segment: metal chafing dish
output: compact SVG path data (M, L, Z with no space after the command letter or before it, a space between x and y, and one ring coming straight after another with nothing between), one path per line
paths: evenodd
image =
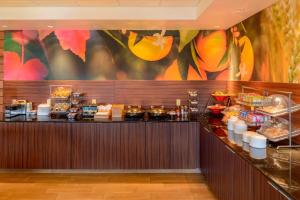
M167 114L167 110L163 107L165 106L151 106L150 110L148 112L149 118L152 119L162 119L166 118Z
M139 106L133 105L129 105L125 111L125 117L128 118L139 119L144 118L145 110L144 111L140 105Z

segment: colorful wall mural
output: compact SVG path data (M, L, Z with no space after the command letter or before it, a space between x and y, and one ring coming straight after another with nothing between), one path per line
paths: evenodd
M5 80L63 80L67 79L96 80L188 80L227 79L228 75L227 48L227 36L225 31L201 31L197 30L175 31L162 30L154 31L143 31L121 30L112 31L100 30L96 31L78 30L37 31L33 30L31 31L5 31L4 59L4 76Z
M81 30L27 31L6 31L4 49L4 80L11 80L246 80L276 82L288 82L299 83L300 76L300 0L280 0L278 3L228 30L211 31L191 30L181 30L173 31L167 30L147 31L125 30Z

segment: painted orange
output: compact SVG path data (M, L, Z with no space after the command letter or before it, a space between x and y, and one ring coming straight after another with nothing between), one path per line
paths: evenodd
M156 77L156 80L182 80L178 65L177 60L174 60L172 64L167 68L163 74Z
M146 36L140 41L136 44L134 44L136 40L138 34L134 32L130 32L128 40L128 46L132 53L138 57L146 61L156 61L160 60L165 57L169 54L172 47L173 41L173 37L171 36Z
M221 71L227 68L229 62L224 63L220 66L218 66L220 62L225 54L227 50L227 44L226 35L225 31L215 31L208 35L208 36L204 37L200 35L195 39L196 49L198 54L204 62L200 61L199 64L199 68L201 68L209 72L216 72Z
M241 79L243 81L248 81L251 79L254 67L254 54L252 46L250 39L246 36L244 36L240 39L239 40L239 46L242 47L243 45L243 49L241 53L241 63L240 63Z
M216 80L218 80L227 81L229 78L229 70L225 70L219 74L216 78Z
M187 80L207 80L207 77L205 72L203 73L200 72L203 77L200 76L192 66L189 66Z

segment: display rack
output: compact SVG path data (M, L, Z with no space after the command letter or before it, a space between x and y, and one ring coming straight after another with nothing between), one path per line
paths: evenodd
M51 113L50 113L52 117L58 118L67 116L68 112L68 110L62 111L57 111L53 110L54 106L57 104L68 104L71 108L70 96L72 94L72 90L73 86L71 85L50 85L50 90L51 108ZM58 87L67 88L70 90L70 95L64 96L58 96L60 97L54 96L53 97L53 92L54 92L56 88L60 88Z
M231 105L231 97L234 96L229 94L225 97L228 97L224 100L222 101L218 101L212 96L214 95L210 95L208 100L206 104L202 109L202 113L207 113L208 111L208 106L209 106L215 103L220 103L220 104L225 106L228 107Z
M292 113L297 111L300 110L300 105L297 105L292 107L292 92L283 91L266 89L262 89L245 86L242 86L242 93L245 93L245 90L249 90L262 92L264 96L268 96L270 92L271 93L283 94L283 95L287 96L288 100L288 105L287 109L284 110L279 113L271 113L265 112L259 109L256 108L261 107L265 106L263 105L258 105L250 104L245 102L237 101L238 104L249 106L251 107L251 110L254 110L259 113L272 117L277 117L281 116L288 115L288 135L277 137L279 138L274 139L268 138L270 141L277 142L284 139L288 139L289 141L289 145L282 146L278 146L277 149L284 148L300 148L300 145L293 145L292 142L292 137L299 135L300 135L300 130L293 130L292 123Z

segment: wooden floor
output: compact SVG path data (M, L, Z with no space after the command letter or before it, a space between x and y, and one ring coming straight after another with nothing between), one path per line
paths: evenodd
M198 174L61 174L5 173L0 173L0 200L213 200L215 199L205 183L202 176Z

